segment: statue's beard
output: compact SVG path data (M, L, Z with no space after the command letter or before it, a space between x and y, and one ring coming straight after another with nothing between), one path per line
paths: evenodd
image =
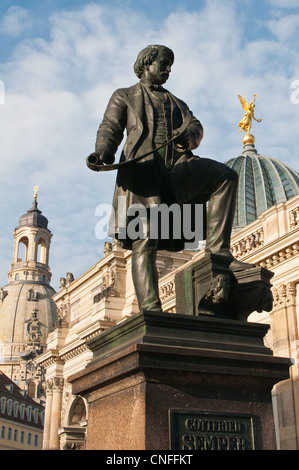
M155 84L160 85L166 83L169 77L169 72L162 72L158 75L154 75L150 74L149 77L152 83Z
M169 76L169 72L161 72L161 76L164 81L162 82L164 83L168 80Z

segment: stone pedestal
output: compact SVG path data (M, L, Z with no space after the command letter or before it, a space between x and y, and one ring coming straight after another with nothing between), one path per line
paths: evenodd
M236 319L245 321L251 312L272 311L272 297L270 281L274 274L270 271L261 267L252 267L248 269L236 270L230 269L231 258L214 254L208 254L203 258L177 273L175 277L175 281L177 298L176 306L178 311L191 315L197 315L203 313L222 318Z
M94 359L83 371L70 377L73 393L85 397L89 404L86 448L106 450L164 450L237 449L275 449L276 445L271 397L271 390L274 384L289 377L290 360L274 357L269 349L264 346L263 339L268 329L267 325L249 323L235 320L216 318L206 315L195 316L154 312L143 312L124 321L90 341L89 346L94 354Z

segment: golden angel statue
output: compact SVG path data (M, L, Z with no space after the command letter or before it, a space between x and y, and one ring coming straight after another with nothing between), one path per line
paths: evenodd
M39 188L40 187L36 186L34 188L34 196L33 196L35 200L36 200L38 196L37 193Z
M252 102L249 104L248 103L242 96L238 95L238 97L242 105L243 109L246 113L243 118L239 123L238 125L240 128L240 132L243 130L248 133L249 133L252 125L252 119L253 119L258 122L262 122L262 119L256 119L254 115L255 101L255 100L257 96L258 95L254 94L254 98Z

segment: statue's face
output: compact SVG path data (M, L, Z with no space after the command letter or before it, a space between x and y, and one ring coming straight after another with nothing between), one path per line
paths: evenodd
M150 79L153 84L163 85L168 79L171 71L172 61L169 55L164 51L159 51L158 55L154 62L146 68L144 73L145 77Z

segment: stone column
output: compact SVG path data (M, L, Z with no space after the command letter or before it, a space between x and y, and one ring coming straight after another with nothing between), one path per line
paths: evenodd
M62 399L64 379L60 377L53 377L53 395L51 415L50 441L49 446L49 450L60 450L60 443L59 439L58 430L61 425L61 417Z
M27 257L27 261L32 261L36 262L37 260L37 246L36 241L37 233L35 232L28 234L28 240L29 240Z
M49 449L50 439L51 417L52 412L53 390L53 381L53 379L46 380L46 398L45 419L44 423L43 440L43 450L47 450Z

